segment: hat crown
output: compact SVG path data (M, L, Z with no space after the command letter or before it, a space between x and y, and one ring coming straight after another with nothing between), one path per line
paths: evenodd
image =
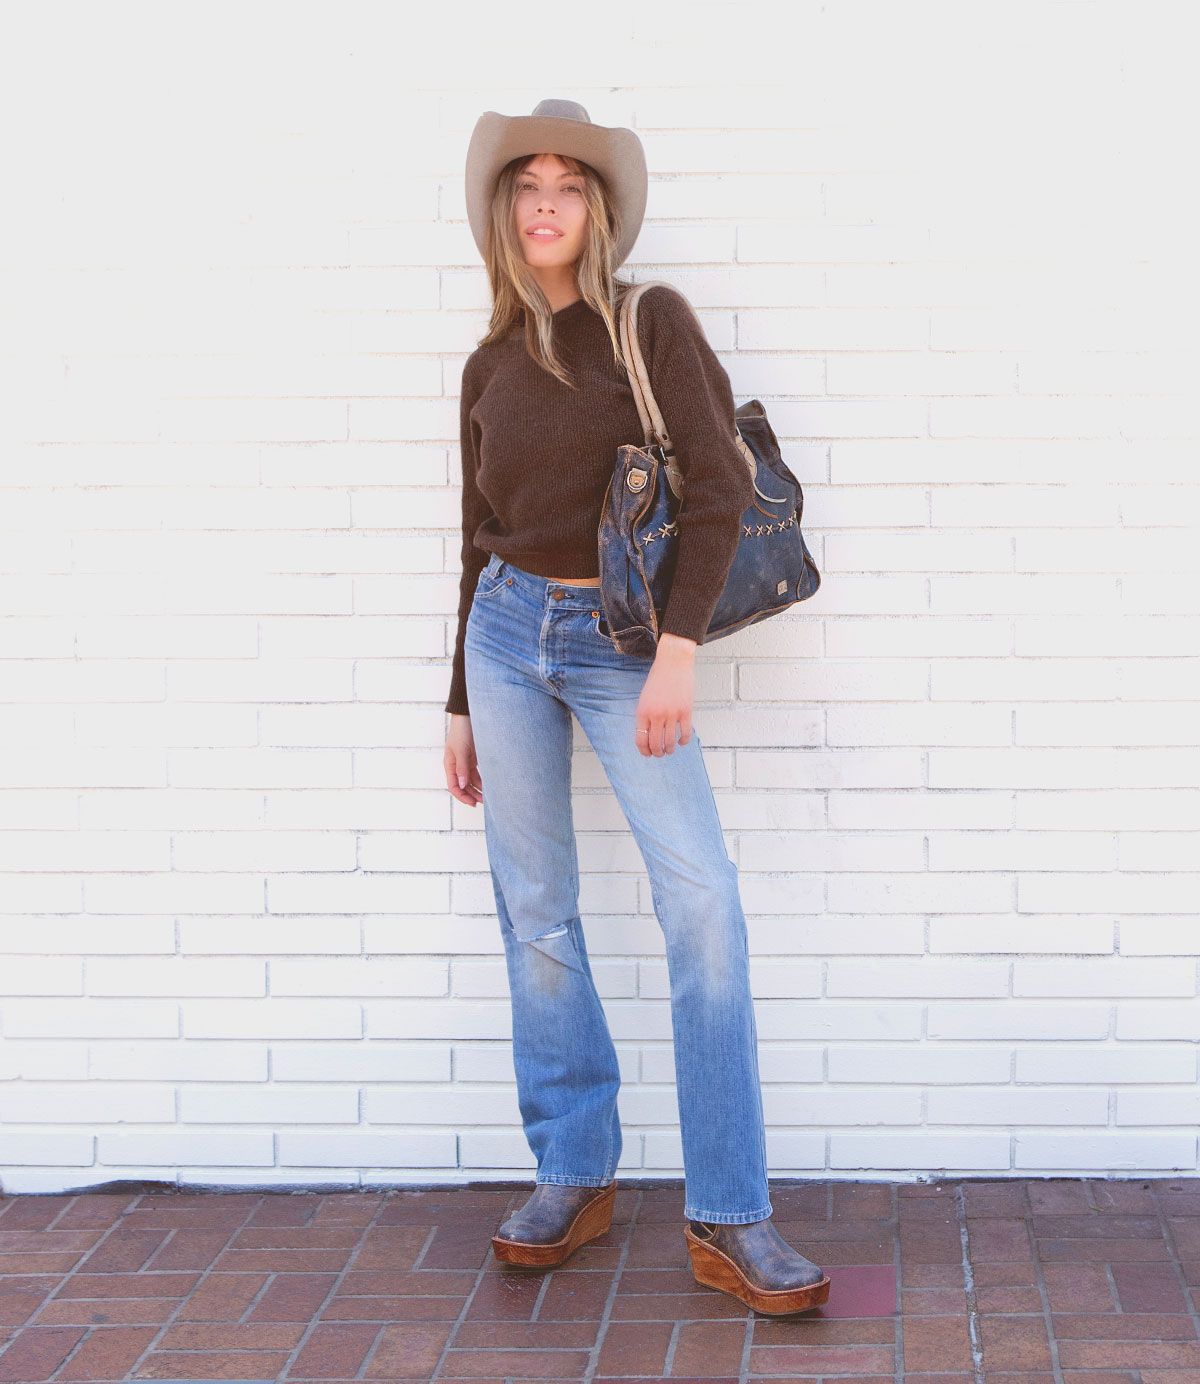
M546 116L570 119L589 124L592 123L586 109L577 102L565 99L553 98L548 98L540 101L531 113L535 117Z

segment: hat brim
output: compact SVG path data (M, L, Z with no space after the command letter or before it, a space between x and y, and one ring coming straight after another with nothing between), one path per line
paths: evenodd
M465 184L467 218L481 256L485 254L486 229L497 179L504 165L514 158L546 152L578 158L596 169L606 181L621 217L621 233L616 246L614 268L624 262L633 248L645 214L648 178L644 149L635 131L622 127L606 127L562 116L505 116L492 110L481 114L471 135L466 157Z

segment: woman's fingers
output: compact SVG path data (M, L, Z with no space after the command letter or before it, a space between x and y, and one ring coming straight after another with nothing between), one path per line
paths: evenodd
M482 798L482 782L478 765L467 751L447 746L444 757L444 766L447 789L455 799L469 806L475 806Z
M635 731L635 740L638 750L645 756L661 757L674 752L674 731L675 721L664 717L652 717L639 715Z

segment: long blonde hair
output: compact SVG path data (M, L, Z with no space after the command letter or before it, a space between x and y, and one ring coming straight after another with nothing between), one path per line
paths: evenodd
M514 158L501 170L491 205L484 255L493 301L490 324L479 345L489 344L507 335L519 322L523 308L526 349L535 361L571 388L576 388L553 346L550 304L524 259L515 222L514 209L518 179L537 153ZM622 363L617 324L620 297L633 283L616 278L612 262L621 228L618 215L603 177L589 165L569 155L557 155L580 179L588 212L584 248L574 268L580 294L603 319L612 342L615 362Z

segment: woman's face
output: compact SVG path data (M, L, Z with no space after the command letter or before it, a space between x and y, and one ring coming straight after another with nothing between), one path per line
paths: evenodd
M583 252L588 211L584 195L583 176L571 172L557 155L540 153L517 177L515 203L516 228L527 264L545 269L573 265Z

